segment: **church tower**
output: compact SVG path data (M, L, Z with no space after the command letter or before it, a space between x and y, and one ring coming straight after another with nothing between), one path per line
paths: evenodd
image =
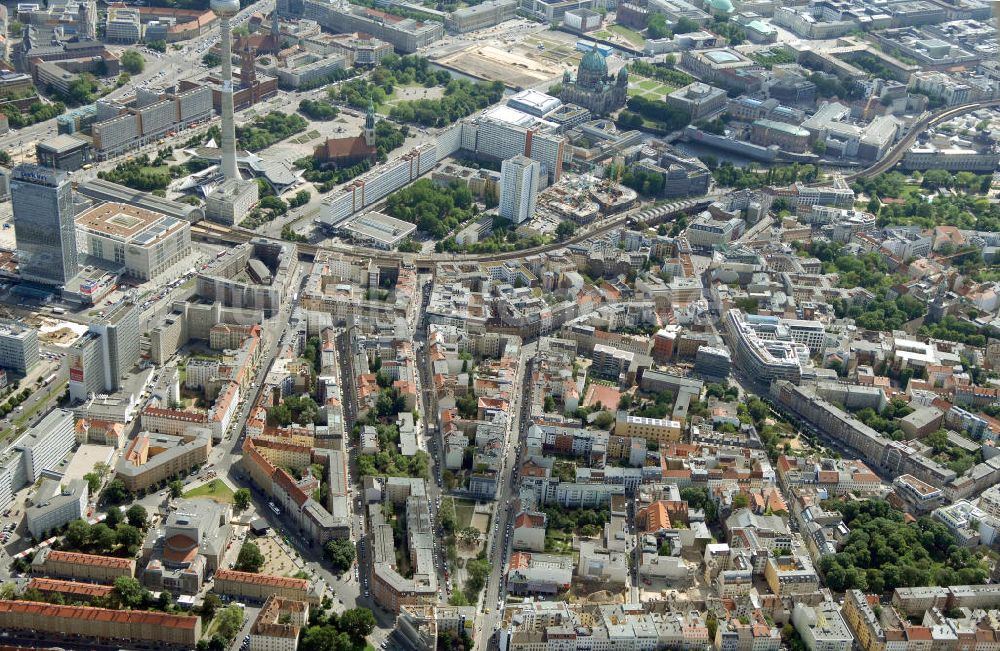
M375 129L376 119L374 103L370 97L368 108L366 114L364 130L363 135L367 145L370 147L375 147Z

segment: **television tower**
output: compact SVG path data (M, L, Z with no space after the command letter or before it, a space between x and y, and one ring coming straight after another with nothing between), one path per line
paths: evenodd
M236 160L236 144L234 114L234 94L231 59L232 55L230 19L240 11L240 0L211 0L211 9L220 19L221 74L222 80L221 100L222 110L221 141L222 151L221 168L226 180L240 180Z

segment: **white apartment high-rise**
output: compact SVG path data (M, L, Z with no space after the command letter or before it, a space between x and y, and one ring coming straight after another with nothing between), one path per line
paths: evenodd
M523 155L518 155L503 162L501 173L499 209L500 216L509 219L515 224L519 224L531 219L535 212L541 165L537 161Z
M25 455L24 460L28 482L34 482L39 478L43 470L54 470L71 450L76 442L73 414L69 411L57 408L51 411L36 424L15 441L13 448L20 451Z
M16 321L4 319L0 321L0 367L7 368L20 375L27 375L37 364L40 358L37 331Z
M138 360L140 352L140 310L132 301L124 300L112 307L105 316L94 319L90 325L90 332L101 335L101 362L104 378L104 390L111 392L120 388L122 379L132 370Z

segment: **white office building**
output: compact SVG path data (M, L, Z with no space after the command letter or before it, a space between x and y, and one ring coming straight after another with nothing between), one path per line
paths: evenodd
M72 480L63 484L56 480L45 479L32 498L32 505L25 509L26 526L33 537L41 539L46 532L51 532L76 519L85 516L88 497L88 482L82 479Z
M25 375L36 366L40 358L37 331L15 321L1 320L0 325L0 366L20 374Z
M524 155L518 155L503 162L501 176L499 210L500 216L508 219L517 224L530 220L535 213L540 172L540 164Z
M73 416L71 412L61 409L54 409L16 441L13 447L23 452L27 482L37 481L43 470L55 469L72 449L76 441Z

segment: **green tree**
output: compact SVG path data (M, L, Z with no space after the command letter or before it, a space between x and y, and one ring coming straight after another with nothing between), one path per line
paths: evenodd
M466 584L467 598L470 594L477 594L485 586L486 580L492 568L488 561L484 559L478 559L467 562L466 566L468 579Z
M140 530L145 530L148 526L149 523L148 514L145 508L139 504L133 504L126 512L126 519L130 525Z
M365 638L372 633L376 625L376 621L373 614L370 610L363 608L355 608L345 611L339 618L339 629L348 635L358 644L362 644Z
M114 479L106 486L104 493L104 499L110 504L121 504L128 500L130 496L129 492L122 480L118 479Z
M112 594L114 598L123 608L130 609L136 609L142 604L147 591L142 586L139 581L130 576L120 576L115 579Z
M144 59L138 51L129 49L125 51L121 57L120 62L125 71L132 75L137 75L143 72L145 63Z
M324 554L332 565L335 571L342 572L350 568L354 563L356 556L356 552L355 547L352 541L348 539L338 539L329 541L324 547Z
M353 647L350 637L345 633L338 631L333 625L321 625L319 626L310 626L303 635L299 647L299 651L350 651Z
M747 508L749 505L749 500L748 496L743 494L739 494L733 498L732 502L733 510L738 509Z
M576 227L575 222L568 220L562 220L556 227L555 235L557 240L561 241L570 237L575 233Z
M953 177L948 171L940 169L930 169L924 173L921 185L928 188L934 189L951 187L953 183Z
M673 29L673 34L684 34L697 31L702 28L697 22L682 15L677 21Z
M203 618L207 621L212 619L218 609L223 604L221 599L215 592L208 592L206 594L201 607L200 612Z
M116 529L119 524L123 521L123 515L121 510L117 507L113 506L106 511L106 516L104 522L105 525L112 529Z
M83 478L88 484L88 490L91 495L96 494L100 488L101 484L101 478L94 472L84 474Z
M647 36L651 39L657 39L668 38L672 36L672 32L667 24L666 17L660 13L650 13L647 24Z
M121 523L118 527L115 532L117 543L133 554L137 551L143 540L143 535L140 529L132 525L125 523Z
M594 417L593 424L597 427L602 429L609 430L614 423L615 417L610 411L602 411Z
M78 550L84 549L88 543L90 538L90 525L86 520L78 519L69 523L65 537L65 541L71 549Z
M88 544L99 553L107 553L115 547L117 541L116 532L104 523L99 523L91 526L88 538Z
M239 511L243 511L249 508L251 501L251 494L248 488L239 488L234 494L234 504Z
M183 482L180 480L172 480L168 486L171 498L179 498L183 494L184 486Z
M232 640L241 629L244 617L242 609L236 605L230 605L221 611L218 615L218 628L219 634L227 641Z
M248 542L243 544L239 552L234 569L241 571L257 573L260 569L265 564L265 559L258 546L252 542Z
M478 544L483 534L475 527L464 527L458 533L458 537L467 544L472 545Z

